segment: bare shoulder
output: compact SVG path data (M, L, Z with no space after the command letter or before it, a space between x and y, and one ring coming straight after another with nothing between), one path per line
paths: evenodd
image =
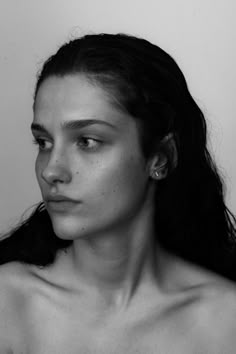
M0 304L1 314L10 314L10 312L14 312L21 298L20 294L24 292L25 287L25 283L27 279L27 273L25 267L19 263L12 262L0 266Z
M235 285L223 279L218 279L214 277L209 277L209 283L204 286L201 292L200 300L198 306L196 306L194 313L194 317L197 333L196 338L198 342L204 343L209 353L219 354L224 353L231 354L235 353L236 343L236 290Z
M8 353L13 344L15 345L19 345L22 338L20 334L23 327L22 318L26 305L26 296L30 275L28 268L24 265L16 262L12 262L0 266L0 350L1 354L4 353Z
M224 353L231 354L235 353L236 343L236 284L214 273L188 263L183 262L180 266L179 271L181 268L183 272L181 278L182 284L187 283L186 289L190 289L195 294L197 300L192 307L189 318L193 325L189 327L189 331L192 331L193 336L196 340L196 343L205 343L205 347L210 353L219 354Z
M230 353L235 351L236 341L236 285L225 279L218 277L213 277L209 282L205 289L203 298L203 302L202 323L208 324L208 333L212 336L216 343L223 345L223 347L228 348L228 352Z
M16 262L10 262L0 266L0 301L2 301L6 296L6 299L11 299L12 297L16 292L20 291L24 292L24 289L26 284L30 277L31 272L29 266L22 263ZM19 295L18 293L17 296Z

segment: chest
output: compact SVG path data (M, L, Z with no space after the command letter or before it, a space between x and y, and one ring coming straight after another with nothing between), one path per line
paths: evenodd
M47 334L42 332L40 334L32 333L27 342L27 348L24 354L43 354L47 353L54 354L136 354L151 354L164 353L187 354L196 354L196 349L198 348L198 353L206 353L205 347L199 342L187 339L183 337L181 338L176 335L164 333L152 331L148 334L135 332L119 333L108 330L107 333L97 333L76 329L78 330L72 329L69 333L69 327L65 332L61 332L59 328L57 333L48 332Z
M26 324L25 329L24 354L43 354L47 353L54 354L149 354L165 353L186 354L196 353L196 348L198 348L198 353L206 353L205 345L199 337L192 324L188 327L183 325L183 318L173 313L168 315L164 312L161 316L159 312L152 311L152 313L140 315L133 318L131 317L121 316L117 322L111 324L106 322L106 318L97 318L96 324L93 320L94 327L90 322L92 316L84 316L84 312L77 309L65 311L56 307L39 306L32 314L25 319Z

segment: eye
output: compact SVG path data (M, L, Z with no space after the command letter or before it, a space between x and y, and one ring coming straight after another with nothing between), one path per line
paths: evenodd
M89 137L80 137L77 141L77 145L84 150L95 150L99 148L102 143L100 140Z
M34 138L33 140L33 144L37 145L40 151L43 151L50 150L52 146L52 143L45 139L41 138Z

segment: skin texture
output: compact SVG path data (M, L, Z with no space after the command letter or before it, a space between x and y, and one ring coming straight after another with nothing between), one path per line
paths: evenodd
M62 79L58 78L53 78L46 81L40 90L36 100L34 122L44 125L49 132L48 136L39 134L40 142L42 146L36 162L36 175L44 198L49 194L62 194L81 202L72 212L59 214L49 211L55 229L59 237L70 239L86 237L103 237L104 233L108 233L127 221L142 208L147 195L148 172L140 151L135 121L130 117L114 109L108 99L107 95L101 88L92 86L82 77L67 77ZM99 123L79 129L62 130L61 126L66 122L76 120L85 121L89 119L95 119L113 124L114 128Z
M74 240L73 246L70 251L70 258L76 271L77 277L83 278L86 284L93 287L104 296L104 289L108 289L105 296L110 296L111 290L116 290L107 302L115 301L124 302L128 300L139 276L141 263L152 258L143 256L148 250L153 232L152 225L154 180L150 178L151 164L157 164L157 157L149 161L145 161L141 153L136 122L129 116L113 106L107 94L102 88L93 85L82 75L59 78L54 77L47 80L40 89L36 98L34 123L44 127L48 133L43 133L32 129L40 148L36 163L36 174L44 200L49 195L63 195L74 199L79 202L72 207L59 212L50 208L50 203L45 203L52 221L55 233L61 238ZM79 121L84 123L87 119L96 119L98 123L78 129L65 129L65 123ZM103 123L112 124L112 128Z
M61 238L73 240L73 245L64 252L60 250L53 265L44 268L12 262L0 267L0 353L29 354L135 354L173 353L178 354L234 354L236 345L235 336L236 295L235 285L167 253L154 240L156 235L153 226L153 196L158 180L165 177L167 157L157 154L148 160L144 160L140 148L137 126L133 118L112 105L112 100L102 88L91 83L82 75L59 77L51 77L42 84L37 95L32 129L39 148L36 164L36 174L56 235ZM52 204L47 200L60 194L76 201L72 204ZM100 121L95 124L86 125L91 118ZM159 171L158 177L154 180L153 167ZM101 121L112 124L113 128L104 125ZM172 150L174 143L169 141Z

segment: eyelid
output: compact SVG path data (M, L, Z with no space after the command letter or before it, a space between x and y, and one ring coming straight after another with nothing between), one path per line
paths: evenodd
M49 134L47 131L41 131L33 129L32 128L31 132L33 136L41 136L39 137L43 136L49 138L51 138L50 132Z
M52 145L52 142L47 139L46 139L42 137L35 137L34 135L33 140L33 144L37 145L39 149L39 150L43 151L50 150L51 146L50 148L42 148L40 145L40 141L46 143L51 143Z
M49 138L44 136L38 135L40 136L34 135L33 136L33 141L38 142L36 141L42 140L40 141L44 140L42 141L52 142L52 139Z
M76 139L76 143L79 147L80 149L85 150L97 150L103 143L104 142L100 139L95 138L90 136L86 136L85 135L81 136ZM90 147L88 146L83 146L83 143L82 145L80 144L84 141L82 140L93 140L91 141L95 142L95 146Z

